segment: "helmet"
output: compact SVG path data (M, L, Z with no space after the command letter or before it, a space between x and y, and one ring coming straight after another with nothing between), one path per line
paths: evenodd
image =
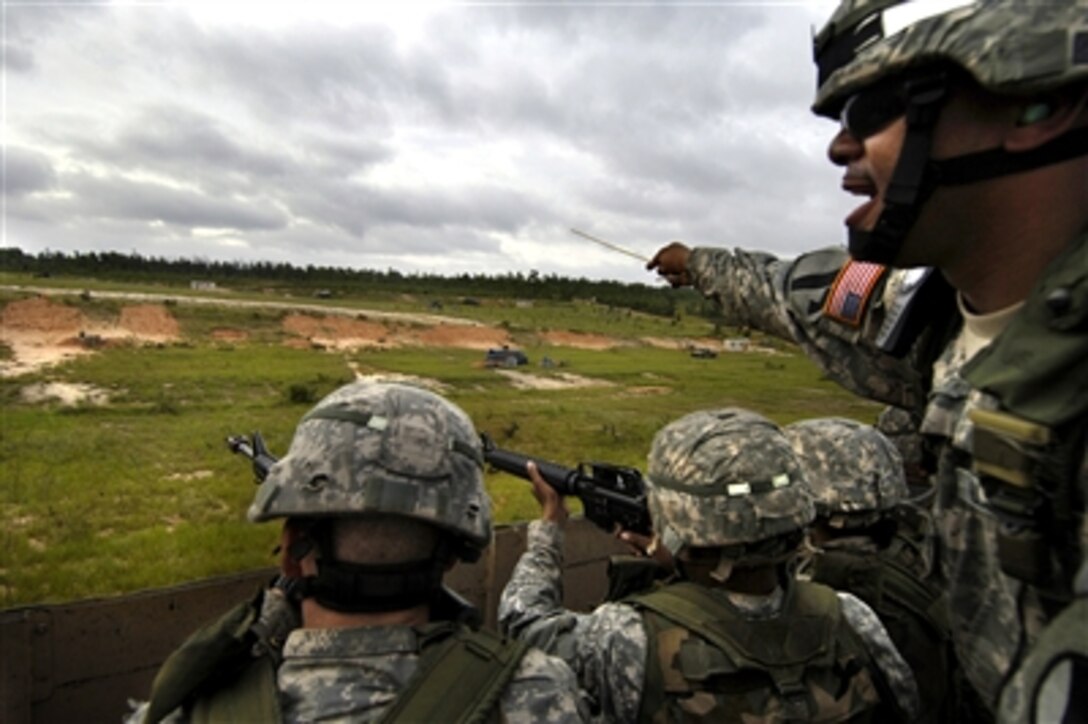
M815 39L815 57L818 67L818 89L813 109L816 113L835 117L847 97L863 87L909 69L938 62L951 62L968 72L983 88L999 94L1028 94L1041 92L1088 79L1088 2L1078 0L843 0Z
M1088 153L1088 128L1072 129L1033 149L1014 152L1000 146L937 161L930 158L931 138L950 86L943 67L950 65L960 68L986 90L998 94L1034 94L1088 80L1088 0L844 0L815 39L815 58L818 68L818 87L813 109L815 113L835 118L852 95L889 77L905 78L900 90L907 129L899 158L884 198L884 208L872 229L849 229L849 249L855 259L886 264L894 263L924 204L938 186L961 185L1036 169Z
M886 511L894 509L908 494L901 456L890 440L874 427L844 418L822 418L800 421L785 427L784 431L801 463L814 495L817 515L833 519L843 515L847 520L870 519L874 522Z
M666 426L656 434L649 457L647 478L649 506L659 537L674 552L685 546L718 547L759 542L801 530L815 518L814 504L799 463L778 425L759 415L736 407L719 410L694 412Z
M491 540L491 505L483 484L481 443L470 419L459 407L430 391L402 384L357 381L339 388L320 401L299 423L287 455L272 466L247 514L254 523L278 517L350 516L371 513L403 515L435 525L451 533L459 543L458 557L474 561Z

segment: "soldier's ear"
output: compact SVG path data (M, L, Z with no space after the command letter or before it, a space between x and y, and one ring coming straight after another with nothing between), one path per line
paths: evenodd
M1014 125L1008 129L1004 143L1005 150L1012 152L1021 152L1033 149L1042 145L1065 133L1084 120L1086 104L1088 104L1088 88L1081 88L1056 92L1040 98L1036 98L1024 104Z

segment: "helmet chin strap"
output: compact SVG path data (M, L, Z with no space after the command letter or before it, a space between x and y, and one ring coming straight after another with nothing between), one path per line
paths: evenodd
M431 555L423 559L394 563L354 563L338 560L332 554L331 528L327 525L316 524L309 527L308 536L294 540L287 553L297 561L312 552L316 552L317 574L304 577L295 584L295 590L300 599L311 597L326 608L344 613L372 613L404 610L430 602L440 590L447 562L452 560L452 549L447 538L440 539Z
M907 126L903 145L888 188L884 197L884 207L873 229L868 231L851 228L848 234L849 250L854 259L890 265L897 255L907 234L915 223L922 207L936 186L929 163L934 128L947 95L948 81L946 74L939 72L907 81L905 89L907 99L906 120Z
M907 131L900 156L884 199L884 207L873 229L866 231L851 228L848 233L849 250L854 259L888 265L893 263L925 203L937 187L963 185L1032 170L1088 154L1088 126L1066 133L1039 147L1023 152L1011 153L1000 147L941 160L929 160L933 129L947 93L947 82L941 73L908 83Z

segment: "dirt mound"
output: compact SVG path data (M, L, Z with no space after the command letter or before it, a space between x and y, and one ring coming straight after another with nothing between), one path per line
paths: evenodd
M601 335L574 332L558 331L553 331L540 334L541 339L553 345L579 348L600 350L629 345L627 341Z
M12 349L12 359L0 363L0 376L14 376L34 371L77 355L108 347L120 340L159 342L175 339L179 336L179 326L176 320L163 305L146 304L123 307L116 322L92 322L79 310L41 296L10 302L0 312L0 340Z
M243 330L231 328L218 328L210 331L210 335L215 341L230 342L243 342L249 339L249 333Z
M177 338L179 334L179 326L175 318L164 306L148 304L128 306L121 309L118 325L137 337L160 340Z
M458 347L472 349L487 349L511 344L511 340L508 334L502 329L483 327L475 327L460 325L440 325L416 332L412 335L419 344L430 346Z
M334 347L369 346L391 346L388 337L389 331L383 324L340 316L330 316L320 317L302 314L291 314L283 319L283 329L287 332L304 338L312 342Z
M84 327L86 320L79 310L63 304L55 303L44 296L9 302L0 313L0 326L5 332L12 331L48 333L70 335L79 331Z
M290 314L283 320L284 331L303 339L291 339L286 342L289 346L303 346L311 343L337 349L367 346L389 347L411 345L484 349L510 344L511 340L504 330L482 326L443 324L432 326L400 326L388 327L380 323L334 315L322 317L303 314Z

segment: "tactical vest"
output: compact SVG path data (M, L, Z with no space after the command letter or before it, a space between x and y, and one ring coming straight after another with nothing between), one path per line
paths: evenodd
M1071 580L1082 561L1079 534L1084 521L1085 505L1077 480L1082 475L1088 432L1088 288L1088 233L1083 234L1053 263L1004 332L966 365L962 374L971 385L996 399L999 410L972 410L969 414L974 423L973 462L990 507L1001 521L997 543L1002 569L1009 575L1032 584L1058 609L1071 599Z
M919 580L885 552L874 553L837 549L831 549L814 556L810 572L812 581L826 585L836 590L850 592L869 605L882 621L891 639L914 673L921 697L923 722L951 721L955 705L949 691L953 654L947 615L947 601L940 589Z
M676 583L626 600L641 611L648 638L647 669L638 720L645 722L705 721L792 722L870 721L881 700L865 645L843 618L839 599L829 587L799 581L787 593L781 614L770 619L747 618L728 602L723 593L692 583Z
M253 627L259 611L259 600L238 605L214 623L197 632L167 659L154 681L145 723L154 724L178 707L184 707L193 724L231 724L235 722L282 722L276 680L276 664L270 655L253 656L256 642ZM454 622L437 622L419 628L422 649L416 673L382 717L381 722L479 722L499 720L499 700L529 645Z

